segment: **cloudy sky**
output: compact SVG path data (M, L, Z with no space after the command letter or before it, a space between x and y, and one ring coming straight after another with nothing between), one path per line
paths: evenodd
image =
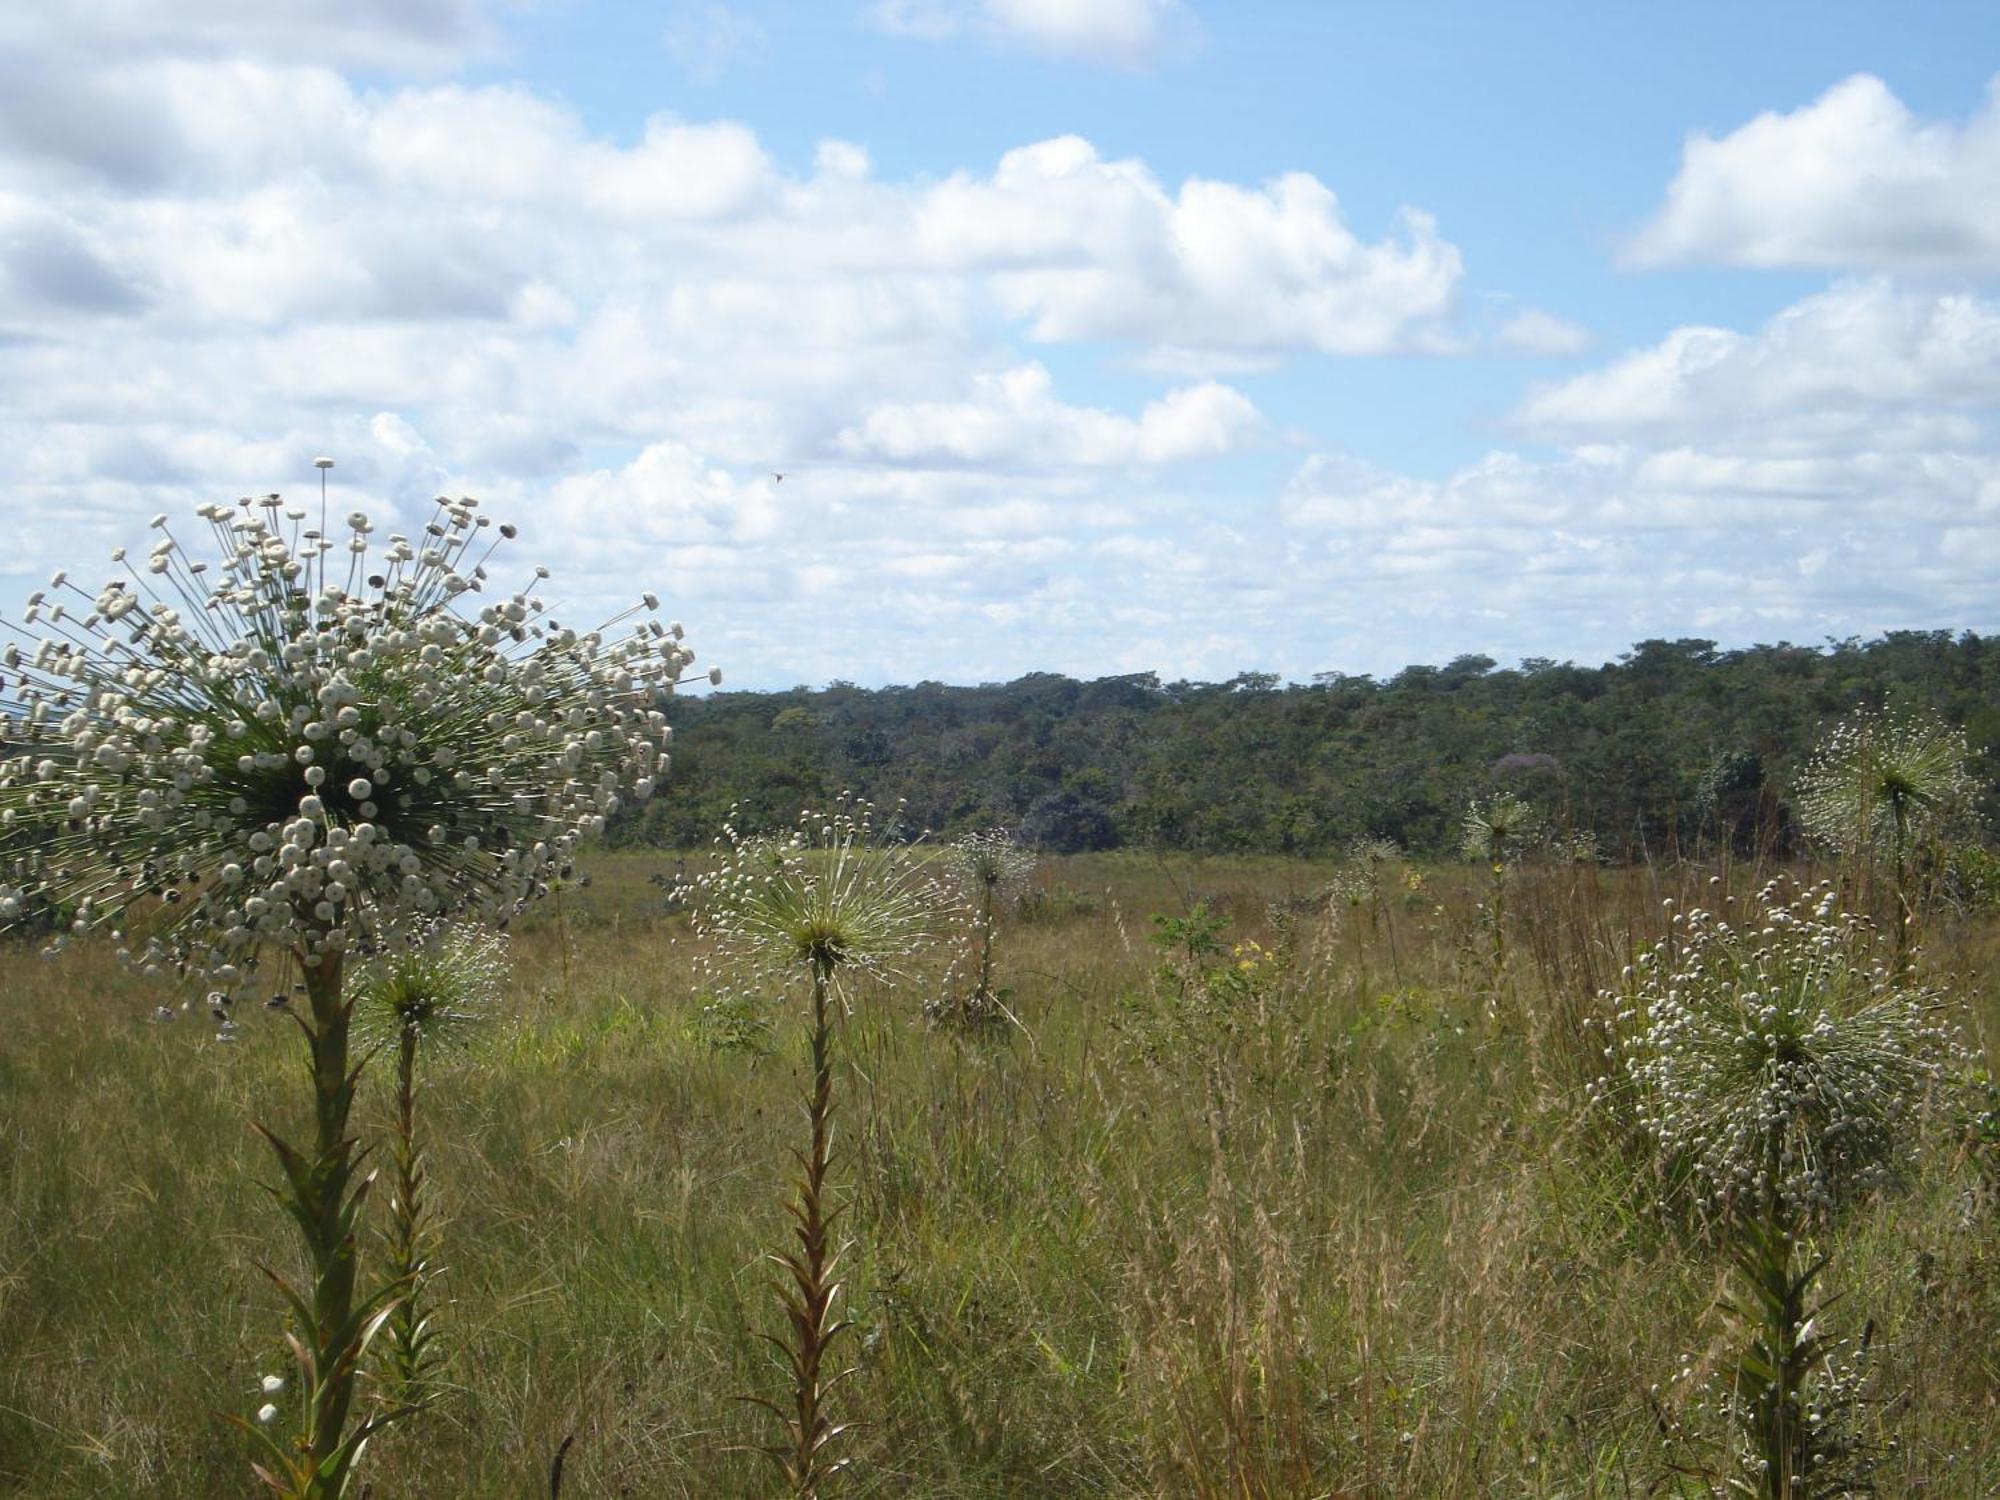
M315 454L333 454L338 503L409 522L436 493L471 494L522 526L521 567L544 561L573 616L653 588L736 685L1004 680L1032 670L1224 678L1243 670L1387 672L1468 652L1605 661L1642 637L1702 635L1730 644L2000 623L2000 11L1989 4L1248 3L1193 0L10 0L0 24L0 614L62 566L86 575L157 512L264 491L313 494Z

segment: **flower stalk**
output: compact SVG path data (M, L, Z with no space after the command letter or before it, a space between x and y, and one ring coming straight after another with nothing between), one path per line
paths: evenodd
M779 1419L786 1440L767 1448L795 1500L822 1500L826 1487L847 1461L831 1456L835 1444L852 1424L835 1422L828 1416L828 1395L851 1370L826 1374L828 1356L836 1340L852 1327L835 1310L843 1289L836 1275L842 1251L832 1243L832 1232L843 1208L830 1204L834 1105L832 1051L833 1015L830 999L834 962L822 957L813 961L810 1060L812 1080L807 1106L809 1141L788 1211L798 1248L769 1257L782 1271L775 1288L785 1315L789 1339L765 1336L783 1355L792 1378L789 1408L763 1397L750 1398Z
M423 1296L431 1271L425 1252L424 1154L418 1137L416 1116L418 1032L407 1028L398 1040L394 1131L391 1146L392 1194L387 1250L392 1271L408 1288L391 1313L387 1327L386 1372L397 1399L410 1407L425 1403L437 1360L434 1333Z
M1488 864L1491 876L1485 910L1490 936L1490 983L1496 1005L1507 964L1506 920L1510 869L1543 835L1540 817L1529 803L1510 792L1498 792L1482 803L1475 799L1469 806L1462 830L1461 847L1467 858Z
M407 1290L406 1282L394 1277L365 1294L357 1294L360 1253L356 1225L373 1177L356 1180L359 1153L348 1126L360 1066L350 1064L349 1047L353 1006L343 989L343 957L337 950L303 966L310 1017L299 1020L307 1036L314 1096L314 1135L309 1151L300 1151L266 1128L259 1127L278 1158L284 1180L273 1191L297 1224L312 1271L309 1290L267 1267L267 1273L292 1309L297 1330L290 1338L303 1398L298 1430L287 1446L259 1427L251 1428L265 1444L271 1463L253 1466L265 1485L288 1500L338 1500L347 1493L350 1471L375 1431L402 1413L393 1409L375 1412L349 1430L358 1370L371 1340Z
M396 1402L414 1409L430 1403L444 1360L428 1296L437 1271L430 1258L437 1230L426 1200L428 1172L418 1116L420 1059L463 1043L498 1005L506 967L506 945L503 936L468 924L440 924L426 931L412 947L377 959L366 974L359 1022L372 1042L393 1048L396 1068L394 1111L390 1147L391 1195L385 1243L392 1275L407 1287L385 1326L386 1348L379 1373Z

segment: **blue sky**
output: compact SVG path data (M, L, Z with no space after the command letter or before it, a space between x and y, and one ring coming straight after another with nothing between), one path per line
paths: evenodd
M447 0L370 4L50 0L0 15L0 441L13 543L0 557L0 614L60 566L84 573L160 510L313 483L312 455L332 452L342 500L408 523L436 492L472 493L513 519L573 610L655 589L736 685L1002 679L1033 670L1226 678L1239 670L1385 672L1466 652L1603 660L1648 635L1806 641L1906 627L1995 629L1999 544L2000 15L1986 5L1204 4L1199 0L868 0L814 5Z

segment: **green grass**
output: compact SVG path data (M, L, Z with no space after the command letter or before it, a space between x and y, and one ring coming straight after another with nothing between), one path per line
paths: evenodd
M1657 922L1659 896L1700 890L1705 870L1524 878L1510 899L1510 968L1495 985L1477 914L1483 871L1426 871L1422 892L1390 891L1397 952L1364 908L1272 925L1270 903L1323 886L1330 870L1276 859L1172 863L1108 856L1049 862L1038 880L1088 896L1091 910L1000 927L997 974L1023 1027L967 1037L921 1024L922 988L865 997L842 1037L838 1179L849 1201L853 1381L841 1388L855 1496L1641 1496L1670 1476L1655 1409L1681 1416L1677 1368L1720 1360L1716 1259L1644 1214L1634 1176L1580 1102L1590 991ZM780 1389L771 1354L753 1335L778 1326L763 1254L782 1245L786 1151L802 1141L805 1070L799 996L782 1008L771 1055L711 1049L697 1024L687 929L645 878L672 860L618 854L519 929L509 1012L470 1053L437 1057L421 1100L446 1271L434 1290L452 1358L441 1405L379 1438L361 1467L378 1500L547 1496L549 1459L570 1434L564 1497L769 1495L768 1429L733 1395ZM0 955L0 1494L55 1500L248 1494L245 1439L223 1417L254 1410L258 1375L285 1369L279 1304L255 1266L294 1267L251 1118L296 1126L303 1067L290 1025L260 1010L225 1047L198 1016L152 1023L161 994L88 947L50 965L18 946ZM1885 1404L1870 1419L1900 1440L1881 1493L1975 1498L2000 1491L2000 1230L1960 1213L1968 1181L1941 1116L1906 1193L1865 1205L1833 1244L1837 1318L1875 1322ZM1149 919L1198 897L1222 906L1230 945L1254 941L1279 954L1216 1007L1176 1007ZM1990 1058L2000 1030L1999 932L1991 922L1939 928L1930 961L1960 976L1967 1032ZM380 1137L391 1101L387 1067L364 1081L361 1120Z

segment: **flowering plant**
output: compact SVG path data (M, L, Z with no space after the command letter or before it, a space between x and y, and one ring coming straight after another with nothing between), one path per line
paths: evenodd
M391 1198L385 1244L392 1276L407 1288L385 1324L387 1348L379 1373L400 1404L416 1407L432 1400L447 1357L429 1306L431 1284L438 1274L430 1255L439 1233L426 1196L429 1172L417 1117L419 1055L463 1047L497 1011L508 970L507 940L502 934L467 923L439 923L417 934L411 946L373 957L358 976L356 1028L369 1043L394 1055L395 1109L389 1152Z
M950 891L936 877L934 853L922 845L877 837L872 805L843 795L828 812L803 811L789 837L745 835L730 820L718 841L720 860L684 888L696 930L710 945L702 960L715 992L727 997L764 982L810 981L810 1087L806 1109L809 1137L786 1209L796 1247L767 1257L778 1269L776 1287L789 1339L772 1336L792 1378L786 1399L748 1398L778 1419L781 1439L766 1447L793 1496L817 1496L849 1460L833 1458L833 1447L849 1427L830 1416L828 1396L845 1372L829 1372L826 1363L836 1341L853 1326L837 1312L843 1288L837 1274L842 1251L832 1238L842 1208L833 1201L831 1178L834 1095L832 999L852 980L889 981L943 927L953 904Z
M842 796L829 811L805 810L789 835L746 834L730 819L718 840L718 863L682 886L697 932L709 941L707 950L697 958L716 994L768 980L784 983L807 977L838 992L856 979L883 981L902 975L908 961L944 930L960 904L939 875L937 851L920 843L897 842L878 835L873 805Z
M1939 1017L1946 996L1910 980L1884 954L1872 923L1837 909L1833 887L1823 884L1787 899L1776 882L1758 894L1758 911L1742 925L1700 908L1673 913L1670 940L1641 954L1616 1005L1610 1075L1598 1084L1600 1096L1620 1107L1705 1207L1773 1215L1785 1224L1820 1219L1896 1173L1920 1107L1950 1052L1950 1037Z
M1461 849L1466 859L1499 867L1519 860L1533 848L1544 832L1540 816L1532 805L1512 792L1493 793L1483 802L1477 799L1470 801L1461 829Z
M402 1279L358 1290L356 1220L364 1194L347 1125L358 1069L348 1057L353 1001L342 984L347 953L399 947L420 923L455 912L503 922L565 865L578 838L597 832L626 797L645 798L666 766L669 730L659 705L692 660L679 631L644 619L617 637L611 629L658 605L652 595L605 628L581 633L557 623L526 589L480 605L493 549L516 530L491 524L471 500L440 500L421 532L375 546L366 514L350 514L342 541L278 498L202 507L216 560L191 557L162 515L144 563L114 553L124 572L91 594L58 572L0 648L0 927L54 906L68 921L50 945L109 924L127 960L215 983L219 1010L269 955L299 967L310 1006L298 1019L310 1051L315 1137L302 1149L266 1132L284 1172L280 1193L312 1261L309 1287L279 1279L298 1326L300 1425L289 1444L267 1438L266 1483L295 1500L337 1500L382 1412L350 1426L356 1370L371 1337L409 1288Z
M971 912L971 933L975 946L973 983L969 993L957 994L955 985L948 983L945 992L925 1007L932 1016L964 1023L983 1023L1008 1015L1002 992L993 987L997 900L1023 888L1037 864L1036 856L1004 829L992 829L965 835L947 847L947 870Z
M1861 1194L1898 1176L1922 1105L1953 1046L1938 1016L1945 996L1913 981L1904 966L1885 957L1873 923L1836 909L1834 887L1824 884L1787 898L1775 882L1759 893L1756 913L1740 924L1701 909L1673 913L1668 940L1640 955L1614 1017L1611 1075L1598 1088L1653 1147L1674 1186L1715 1215L1730 1257L1730 1286L1719 1305L1744 1344L1721 1381L1720 1409L1735 1431L1725 1492L1778 1500L1796 1495L1862 1493L1873 1456L1849 1420L1859 1401L1860 1366L1840 1358L1849 1341L1830 1334L1815 1289L1829 1259L1806 1252L1807 1238Z
M1899 862L1925 838L1942 830L1970 806L1976 786L1966 767L1970 754L1965 735L1932 712L1901 715L1862 709L1841 721L1821 740L1798 780L1794 795L1800 820L1814 839L1843 855L1877 849Z

